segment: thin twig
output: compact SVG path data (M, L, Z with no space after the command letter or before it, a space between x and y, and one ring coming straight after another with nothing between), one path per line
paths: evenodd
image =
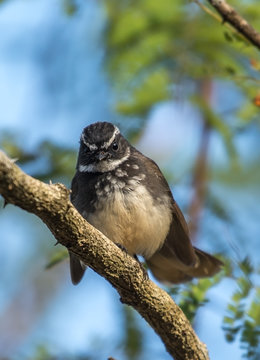
M259 49L260 49L260 33L256 30L254 29L252 25L247 22L239 13L224 0L207 0L216 10L221 16L224 24L226 22L230 24L240 33L252 44Z

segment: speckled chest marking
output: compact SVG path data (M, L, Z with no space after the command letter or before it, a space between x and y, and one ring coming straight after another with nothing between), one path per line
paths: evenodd
M172 217L170 209L170 199L166 196L155 201L142 183L145 177L144 173L128 178L126 171L118 168L114 175L108 173L106 177L97 182L95 189L97 197L94 205L95 211L88 214L85 210L82 215L94 226L102 232L115 243L122 244L130 254L139 254L147 258L151 257L162 245L168 233Z

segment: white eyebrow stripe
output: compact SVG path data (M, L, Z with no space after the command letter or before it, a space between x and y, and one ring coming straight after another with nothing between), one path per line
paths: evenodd
M109 149L107 148L111 145L115 138L120 132L120 130L114 125L115 128L113 134L110 139L101 146L101 149ZM81 134L81 139L86 146L91 150L89 151L97 150L99 150L98 149L97 145L93 144L90 144L85 140L84 133Z
M81 138L83 142L90 150L91 151L96 150L99 148L94 144L89 144L87 141L86 143L84 135L82 132Z
M96 150L99 148L94 144L90 144L86 142L83 143L90 149L90 151Z
M114 124L115 129L113 134L111 138L110 137L109 141L105 142L101 147L102 149L106 148L104 149L109 149L107 148L111 145L115 138L120 132L120 131Z

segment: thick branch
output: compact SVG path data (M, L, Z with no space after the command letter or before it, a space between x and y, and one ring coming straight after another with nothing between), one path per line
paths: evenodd
M208 356L206 346L200 342L187 319L181 310L167 293L157 286L151 280L146 279L138 263L130 256L121 251L113 242L106 238L103 234L93 227L78 213L69 200L69 190L60 184L48 185L25 174L0 150L0 192L7 202L16 205L29 212L33 213L42 219L59 242L80 257L85 263L102 276L106 278L117 290L123 303L133 306L153 328L163 341L168 352L177 360L208 360Z
M217 11L222 17L224 21L229 23L236 29L255 46L259 49L260 49L260 33L255 30L240 14L224 0L207 0Z

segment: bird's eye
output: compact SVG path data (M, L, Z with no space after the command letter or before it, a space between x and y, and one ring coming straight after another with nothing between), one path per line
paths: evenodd
M112 145L112 149L115 151L119 150L118 149L118 145L117 142L114 142Z

